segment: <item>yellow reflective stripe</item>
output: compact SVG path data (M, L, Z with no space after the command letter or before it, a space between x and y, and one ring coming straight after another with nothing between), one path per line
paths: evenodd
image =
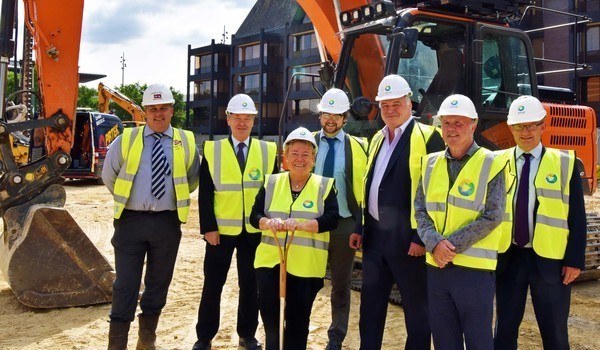
M293 218L302 219L306 219L308 220L313 219L316 217L320 216L319 214L310 212L298 211L292 211L289 217Z
M444 202L427 202L425 203L426 207L426 210L429 212L435 211L438 212L445 212L446 210L446 203Z
M252 188L258 188L262 187L263 184L261 182L255 181L244 181L243 183L243 187L247 189ZM221 185L224 187L229 187L232 185ZM237 186L240 187L241 190L241 186Z
M323 250L327 251L329 246L329 242L309 238L307 237L295 236L292 242L292 246L293 245ZM261 235L261 242L265 244L273 246L277 246L274 237L266 235ZM278 238L280 245L282 246L286 244L286 238Z
M177 200L176 203L177 208L185 207L189 207L191 203L191 200L188 198L189 199L185 199Z
M218 226L230 226L241 227L243 222L242 219L222 219L218 218L216 219Z
M561 185L562 189L567 188L568 184L567 183L567 179L569 176L569 166L570 162L569 151L567 150L561 150L559 151L561 163Z
M114 197L114 201L122 204L126 204L126 203L128 199L127 197L114 194L116 195L112 196Z
M436 156L432 156L428 157L423 179L423 190L426 194L429 187L429 183L431 179L431 174L433 171L436 162L439 156L440 155Z
M126 181L129 181L130 182L134 180L135 174L132 174L126 173L120 178Z
M563 229L567 229L568 231L568 221L566 220L555 218L549 217L541 214L537 214L536 217L536 224L542 224L553 227Z
M268 156L268 147L267 143L263 141L259 141L260 149L261 147L262 160L262 164L263 174L264 174L271 171L268 166L269 157ZM259 182L258 184L257 182L259 188L263 184Z
M269 218L274 218L285 219L289 218L289 214L287 212L269 211L270 212L265 212Z
M563 195L562 191L548 189L540 188L536 188L536 195L539 197L544 197L552 199L557 199L562 200L563 203L568 204L569 204L569 195Z
M512 221L512 217L511 213L505 212L503 218L503 222L510 222Z
M470 247L462 253L460 254L477 258L493 259L497 259L497 251L492 249L486 249L482 248Z
M317 209L318 215L319 216L320 216L324 214L324 202L325 192L327 188L327 184L329 180L329 178L325 177L321 177L321 182L318 193L317 205L318 211Z
M265 195L264 211L266 216L273 218L275 218L274 213L278 213L276 212L270 212L269 209L273 200L274 190L277 178L276 176L270 175L272 176L268 176L267 185L266 183L265 189L266 197ZM284 214L287 215L287 213Z

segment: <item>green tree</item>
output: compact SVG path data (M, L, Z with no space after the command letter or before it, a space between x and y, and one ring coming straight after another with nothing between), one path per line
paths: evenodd
M78 89L78 100L77 107L90 108L96 111L98 108L98 93L97 89L95 89L81 85Z

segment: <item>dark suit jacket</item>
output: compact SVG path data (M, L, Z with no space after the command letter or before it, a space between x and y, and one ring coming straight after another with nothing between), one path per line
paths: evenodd
M585 253L587 233L585 208L581 178L575 165L569 185L570 189L568 222L569 228L569 234L564 259L559 260L544 258L536 254L536 265L541 276L547 283L556 283L562 280L562 267L565 266L579 268L583 270L585 266ZM512 250L517 249L512 243L510 247L504 254L499 254L498 259L497 273L503 273L510 258ZM537 210L539 203L536 198L534 209L534 221L536 216ZM542 149L542 158L545 153L545 148ZM507 205L512 205L512 203L507 203Z
M411 228L410 216L411 208L411 182L409 168L410 140L416 121L413 119L402 134L390 158L379 188L379 231L385 231L386 237L386 249L389 249L389 253L396 255L406 255L412 241L424 246L418 235L417 231ZM427 153L431 153L444 150L445 145L440 134L436 131L431 136L426 145ZM375 160L367 171L365 195L365 206L364 213L366 219L370 216L368 212L368 199L374 172ZM363 246L366 251L371 246L369 230L369 220L365 219L365 228L355 231L363 234ZM376 152L375 157L377 157L381 147L369 151Z

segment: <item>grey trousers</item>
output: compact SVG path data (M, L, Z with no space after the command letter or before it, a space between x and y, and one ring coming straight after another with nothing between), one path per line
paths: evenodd
M339 341L343 341L347 333L351 299L351 282L352 272L354 264L355 250L349 247L349 237L354 229L355 221L353 217L349 217L340 220L337 228L330 233L329 252L328 260L332 285L331 300L332 322L328 330L329 339L334 339Z

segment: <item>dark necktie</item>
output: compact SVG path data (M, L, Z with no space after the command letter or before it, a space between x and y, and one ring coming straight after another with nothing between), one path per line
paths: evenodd
M155 141L152 149L151 166L151 193L155 198L159 199L165 194L165 175L170 175L170 170L164 150L161 143L161 139L165 135L161 133L155 133L151 135L155 138Z
M529 186L530 162L531 154L525 153L523 154L524 162L521 172L518 189L515 211L514 226L515 237L514 237L516 244L520 247L524 247L529 241L529 224L528 220L529 212Z
M245 144L243 143L239 143L237 146L237 151L236 156L241 170L242 169L243 170L245 166L245 161L244 150Z
M334 138L325 137L324 139L327 141L329 147L325 159L323 166L323 172L322 176L331 178L333 177L335 157L335 153L334 144L336 139Z

